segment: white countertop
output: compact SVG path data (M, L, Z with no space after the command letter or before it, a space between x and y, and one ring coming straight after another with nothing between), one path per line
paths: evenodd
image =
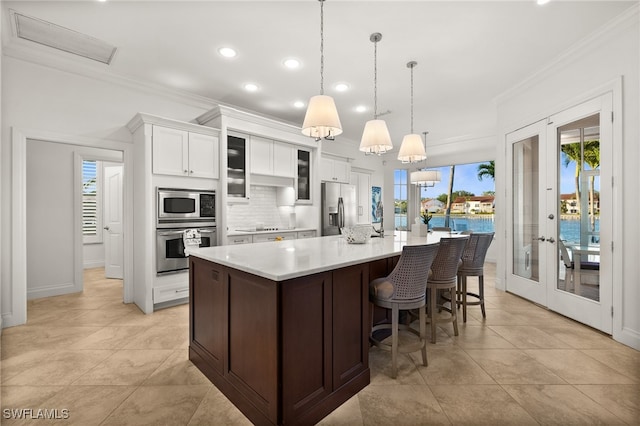
M295 228L291 229L266 230L239 231L241 230L230 230L227 232L227 236L252 235L257 234L273 234L295 232L299 232L316 230L316 228Z
M441 237L456 236L446 232L432 232L426 237L416 237L411 232L395 231L393 236L389 234L383 238L372 238L364 244L348 244L342 236L330 236L239 245L230 245L201 248L189 248L188 253L197 257L272 280L280 281L362 263L401 254L403 245L415 245L437 243Z

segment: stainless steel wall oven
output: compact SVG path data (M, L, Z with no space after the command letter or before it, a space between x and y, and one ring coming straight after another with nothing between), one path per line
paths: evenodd
M185 231L191 229L197 229L202 237L200 247L217 246L215 191L211 190L201 190L166 188L159 188L157 190L156 250L156 269L157 275L183 271L188 269L188 259L185 253L183 237Z

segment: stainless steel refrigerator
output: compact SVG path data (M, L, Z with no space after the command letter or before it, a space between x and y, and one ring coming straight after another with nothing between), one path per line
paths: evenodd
M347 226L354 226L357 222L357 210L356 189L355 185L327 182L322 183L322 218L321 220L323 236L340 234L340 228Z

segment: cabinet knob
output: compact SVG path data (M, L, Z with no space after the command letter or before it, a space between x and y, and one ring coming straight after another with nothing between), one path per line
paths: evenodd
M193 170L189 170L191 171L188 173L193 174L194 173Z
M184 172L186 175L188 172L188 170L185 169Z

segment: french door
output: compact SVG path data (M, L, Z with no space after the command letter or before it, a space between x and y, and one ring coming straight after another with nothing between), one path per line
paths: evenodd
M509 175L512 184L507 187L507 202L512 211L507 219L508 251L507 290L573 319L608 333L612 333L612 261L611 247L612 225L612 187L600 183L611 182L612 146L612 95L606 94L518 130L507 135Z

